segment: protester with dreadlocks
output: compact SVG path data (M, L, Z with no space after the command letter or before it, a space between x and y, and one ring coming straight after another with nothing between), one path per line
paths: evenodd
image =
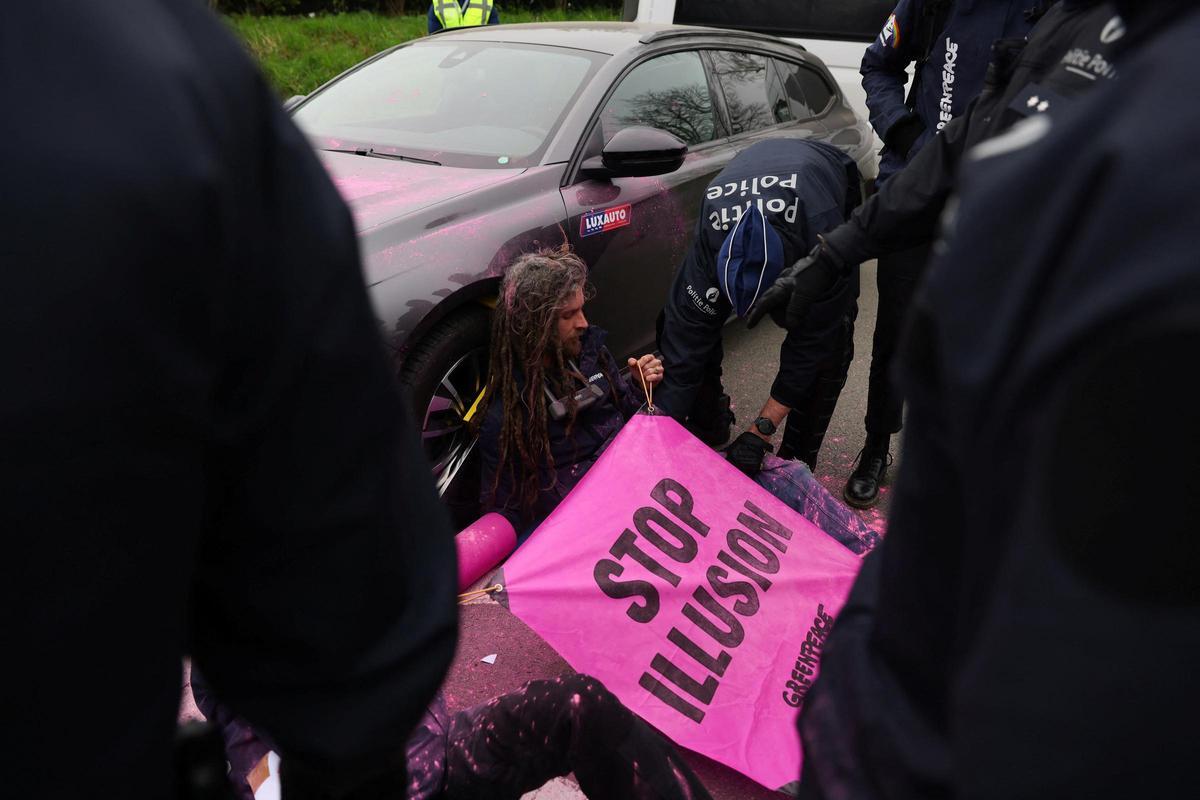
M621 373L617 361L604 346L606 331L589 325L582 309L589 290L585 262L565 247L520 256L508 269L494 315L488 383L480 437L483 463L482 504L505 515L526 536L561 500L598 456L602 445L642 406L647 390L662 379L663 365L652 353L627 362L639 388L635 389Z
M618 362L604 345L606 332L588 324L583 309L588 291L585 262L566 247L523 255L509 269L502 284L493 323L489 377L480 433L483 466L482 507L509 518L522 542L573 488L599 456L605 445L643 404L664 375L663 363L653 354L628 359L629 377L623 375ZM872 549L879 537L828 493L801 462L771 459L755 480L857 554Z

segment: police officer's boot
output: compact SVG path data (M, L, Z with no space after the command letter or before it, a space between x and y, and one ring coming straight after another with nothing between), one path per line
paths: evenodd
M879 490L892 460L889 450L890 446L890 434L873 434L869 433L864 447L859 455L856 467L850 476L843 492L844 499L850 505L857 508L869 508L877 503Z

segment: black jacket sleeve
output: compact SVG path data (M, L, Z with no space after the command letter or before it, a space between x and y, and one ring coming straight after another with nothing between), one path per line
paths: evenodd
M703 217L692 244L680 268L676 273L664 310L664 326L659 338L659 347L665 367L663 380L654 392L655 405L681 422L690 414L709 361L720 344L721 330L731 310L728 300L717 289L711 246L700 228L704 223Z
M848 263L857 263L929 242L934 238L940 217L954 184L966 147L971 124L973 105L967 112L948 123L944 129L917 152L903 170L893 175L842 225L826 234L826 241Z

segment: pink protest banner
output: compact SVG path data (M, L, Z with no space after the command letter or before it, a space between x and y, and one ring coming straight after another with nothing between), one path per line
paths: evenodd
M815 674L821 646L860 566L859 558L753 482L667 417L638 415L630 421L580 483L503 567L504 597L511 611L538 633L576 669L596 676L634 711L680 745L718 760L774 790L799 779L802 751L794 720Z

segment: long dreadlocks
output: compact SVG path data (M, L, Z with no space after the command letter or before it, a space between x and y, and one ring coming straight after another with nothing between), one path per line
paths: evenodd
M543 387L549 386L556 397L566 396L569 416L568 433L575 422L577 409L570 386L571 375L557 331L557 313L579 289L588 290L586 264L565 245L521 255L509 268L502 283L493 319L486 404L499 403L504 411L498 446L498 464L491 492L494 497L503 475L512 480L524 514L531 512L543 487L539 485L539 467L548 467L552 476L554 464L548 434L548 410ZM486 418L486 407L478 418Z

